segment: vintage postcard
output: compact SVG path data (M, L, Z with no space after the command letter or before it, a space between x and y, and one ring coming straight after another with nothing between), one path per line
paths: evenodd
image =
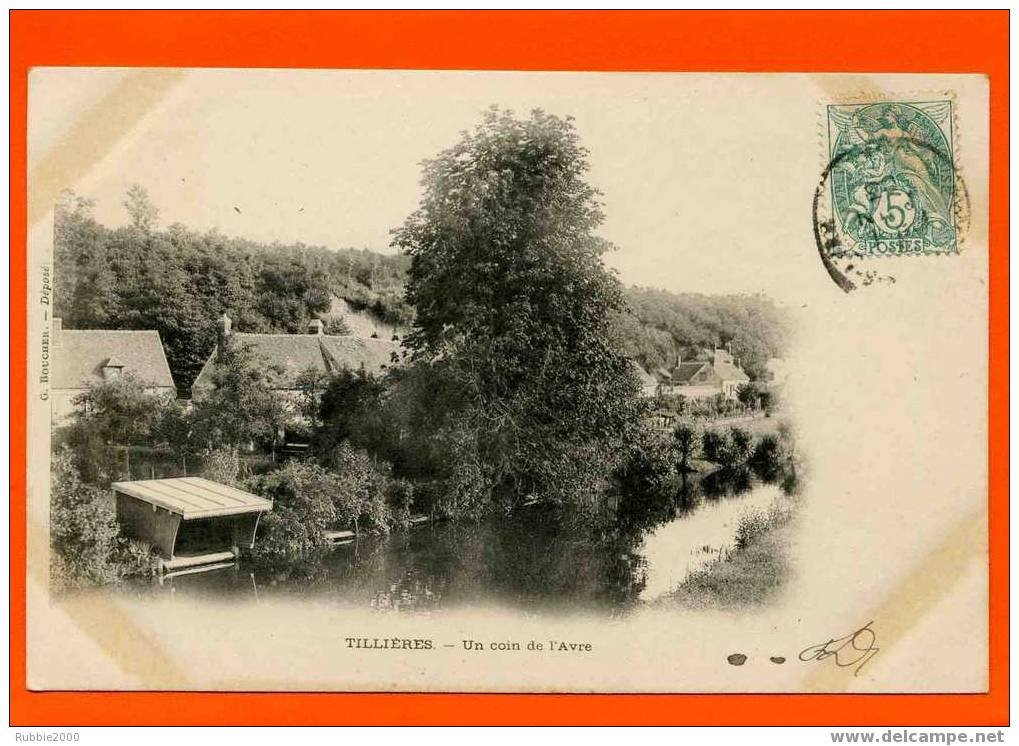
M28 500L27 683L31 690L554 692L744 692L971 693L988 691L988 79L978 75L862 75L488 72L34 67L28 79Z

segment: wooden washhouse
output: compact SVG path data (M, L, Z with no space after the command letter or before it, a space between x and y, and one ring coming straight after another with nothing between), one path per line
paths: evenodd
M259 516L272 510L272 501L244 491L199 477L176 478L118 482L112 484L116 505L116 514L123 535L149 543L162 557L162 569L166 572L220 565L236 560L242 551L253 548Z

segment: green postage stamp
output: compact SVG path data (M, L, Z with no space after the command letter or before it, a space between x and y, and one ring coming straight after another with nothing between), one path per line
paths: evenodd
M826 202L830 200L832 240L828 248L830 256L874 257L957 254L959 250L960 189L953 150L953 104L950 99L915 102L888 101L827 106L827 137Z

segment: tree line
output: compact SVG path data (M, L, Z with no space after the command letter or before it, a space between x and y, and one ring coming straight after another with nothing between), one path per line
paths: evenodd
M185 396L216 343L216 320L227 311L240 331L304 333L308 321L329 311L333 293L393 324L407 324L413 315L401 296L407 258L349 249L337 251L303 245L266 244L225 236L214 230L200 234L176 223L162 230L157 227L158 211L141 187L132 186L124 203L131 220L128 226L111 229L95 221L92 202L67 191L56 207L54 233L55 316L62 317L64 328L117 329L156 329L160 334L178 391ZM326 332L343 333L342 327L331 326Z
M414 299L405 295L412 259L408 253L384 254L364 249L332 249L301 244L267 244L224 236L215 230L199 234L177 223L162 230L157 226L159 212L141 187L132 186L124 203L130 217L129 226L110 229L95 221L92 201L65 192L55 212L55 310L66 328L154 329L160 332L175 382L185 396L216 342L216 319L228 311L240 331L303 333L309 319L327 312L333 293L389 323L407 327L414 322ZM751 378L763 378L768 358L781 355L789 340L784 314L765 296L678 294L647 288L619 288L623 302L609 313L611 344L649 370L674 365L678 357L691 361L705 349L729 345ZM347 333L340 321L326 325L327 333ZM467 316L473 309L465 305L460 311Z

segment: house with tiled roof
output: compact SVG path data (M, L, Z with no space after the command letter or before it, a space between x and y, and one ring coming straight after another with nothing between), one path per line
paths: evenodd
M62 423L77 409L76 400L94 386L128 375L142 384L148 392L172 399L177 394L159 334L156 330L127 330L63 329L61 319L57 318L52 321L51 338L51 381L50 390L51 414L54 423Z
M220 320L219 341L197 377L192 388L193 396L199 398L213 387L214 368L224 345L241 345L249 348L258 359L265 364L270 387L286 396L298 397L298 378L307 371L312 371L325 375L345 370L383 373L393 362L393 358L399 349L398 343L382 339L324 335L322 322L317 319L311 320L306 334L270 334L233 332L231 319L225 314Z
M672 395L681 395L687 398L710 398L720 394L731 399L736 398L739 387L751 380L738 363L727 350L717 348L707 354L706 359L684 362L680 360L674 368L669 372L667 380L662 380L661 393Z

